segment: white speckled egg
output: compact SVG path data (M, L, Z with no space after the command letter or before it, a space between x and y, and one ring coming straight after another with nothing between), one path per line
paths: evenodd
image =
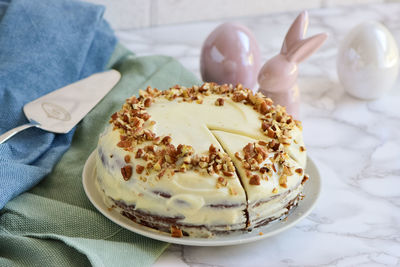
M345 90L350 94L359 98L369 100L378 98L391 89L397 78L399 63L399 58L397 45L395 40L387 28L378 22L366 22L357 26L350 31L344 39L339 49L337 60L337 70L339 78Z

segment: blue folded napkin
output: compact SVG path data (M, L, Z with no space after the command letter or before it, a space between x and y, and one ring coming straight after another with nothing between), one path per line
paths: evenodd
M16 0L8 1L0 0L0 135L10 129L28 122L23 113L22 109L23 105L43 95L104 69L116 45L116 39L111 29L103 18L104 7L71 0ZM50 172L55 164L70 145L74 130L67 134L55 134L32 128L18 134L5 143L0 145L0 210L11 199L34 186L46 175Z

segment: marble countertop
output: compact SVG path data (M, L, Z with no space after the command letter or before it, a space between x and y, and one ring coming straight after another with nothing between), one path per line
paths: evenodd
M393 34L397 42L400 43L400 4L393 3L343 8L309 10L310 22L307 36L324 31L329 33L329 39L319 51L299 66L299 84L302 100L302 117L306 145L310 156L317 164L322 176L322 190L320 198L312 213L294 227L275 236L253 243L238 246L218 247L198 247L171 245L155 264L155 266L334 266L400 266L400 81L387 96L369 102L356 99L345 93L338 81L336 70L336 56L339 43L350 28L363 21L374 20L383 22ZM206 37L221 21L197 23L136 30L117 31L117 35L123 44L139 55L162 54L175 57L186 67L199 76L199 56L202 43ZM278 52L287 29L298 13L291 13L253 17L235 20L245 25L253 31L260 45L264 61Z

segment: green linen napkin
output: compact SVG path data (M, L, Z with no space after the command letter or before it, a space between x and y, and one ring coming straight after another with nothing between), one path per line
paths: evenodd
M152 264L169 244L147 238L129 231L115 224L99 213L89 201L84 192L82 184L82 172L85 161L97 145L98 136L105 127L111 114L120 109L125 99L132 95L137 95L140 88L144 88L148 85L161 89L165 89L177 84L188 86L199 84L199 80L179 63L170 57L158 56L137 57L119 45L114 52L108 66L120 71L122 75L121 81L117 85L83 120L77 127L71 146L50 174L34 188L10 201L0 212L0 266L132 266L147 266Z

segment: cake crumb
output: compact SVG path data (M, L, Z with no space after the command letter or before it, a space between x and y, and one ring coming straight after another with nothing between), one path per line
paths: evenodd
M110 212L115 208L117 207L115 205L111 205L113 206L107 208L108 211Z
M265 234L263 232L259 232L260 237L261 236Z
M215 101L215 105L218 106L223 106L224 104L224 99L223 98L219 98Z
M171 237L180 238L184 235L183 234L181 230L177 227L173 225L172 225L170 229L171 233Z
M238 194L234 188L230 187L229 189L229 193L232 195L237 195Z

